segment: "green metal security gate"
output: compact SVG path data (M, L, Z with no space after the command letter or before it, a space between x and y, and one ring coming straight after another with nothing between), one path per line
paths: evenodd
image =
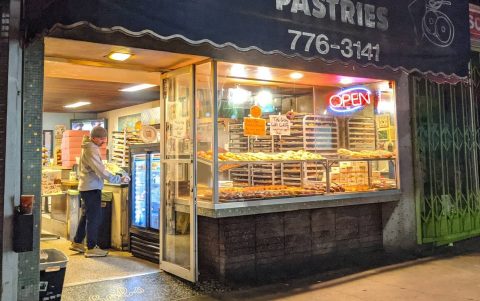
M413 94L412 101L413 126L414 134L415 189L417 206L417 216L418 242L440 245L480 235L480 200L479 181L480 131L480 115L478 99L475 97L477 89L475 84L471 86L465 83L451 84L439 84L422 77L411 76L411 85ZM480 74L475 67L472 71L473 78L478 79Z

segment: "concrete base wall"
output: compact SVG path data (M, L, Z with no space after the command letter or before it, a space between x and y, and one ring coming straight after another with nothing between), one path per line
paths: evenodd
M340 266L347 256L383 249L382 224L382 210L380 204L307 210L215 219L198 216L198 246L200 279L215 278L225 282L266 282L297 275L326 271Z

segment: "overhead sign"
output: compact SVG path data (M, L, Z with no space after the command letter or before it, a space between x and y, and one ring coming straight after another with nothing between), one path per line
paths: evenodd
M352 113L358 111L362 109L366 106L372 103L372 93L369 89L362 87L354 87L347 89L343 90L329 97L328 103L328 109L335 113L347 114Z
M150 35L165 40L182 39L191 44L209 43L215 47L233 47L241 51L257 50L266 54L279 54L328 60L353 61L364 65L371 64L390 67L466 76L470 47L468 12L468 0L410 0L396 1L374 0L272 0L268 1L248 0L204 0L200 1L182 0L144 0L140 1L122 0L27 0L29 35L51 28L57 23L70 26L87 24L103 31L113 30L139 36Z
M290 121L287 117L286 115L271 115L269 116L270 122L270 135L290 135L291 133L291 125Z
M473 44L480 45L480 6L475 6L477 5L470 4L469 9L469 23L471 42L473 46Z

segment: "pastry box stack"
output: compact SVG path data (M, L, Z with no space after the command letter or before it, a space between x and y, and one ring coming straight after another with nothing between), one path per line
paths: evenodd
M84 136L89 136L90 132L88 131L68 130L63 133L61 149L62 155L62 167L70 168L77 163L76 158L80 158L82 149L82 141ZM102 160L106 160L106 145L105 144L100 148L100 152Z

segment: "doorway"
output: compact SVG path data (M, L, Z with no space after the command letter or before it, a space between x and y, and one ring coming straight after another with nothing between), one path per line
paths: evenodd
M196 56L53 38L45 38L43 113L43 131L51 134L52 145L46 150L42 164L42 201L41 230L45 235L40 244L40 249L55 248L64 252L69 258L65 282L65 286L157 272L161 269L188 280L196 282L196 227L196 213L193 198L194 168L191 161L195 152L193 118L194 114L193 97L193 64L207 58ZM144 144L159 150L145 169L159 171L145 178L145 184L150 186L144 194L140 193L138 200L153 200L139 207L139 215L145 214L150 220L145 223L144 230L153 235L153 239L143 241L132 250L133 225L137 199L131 186L138 185L136 180L125 186L105 185L102 195L102 209L103 217L100 237L104 240L102 248L109 249L109 255L104 258L86 258L81 254L68 249L75 234L81 210L76 169L81 152L81 142L90 129L99 124L108 130L108 146L99 152L111 173L125 172L133 176L131 147L142 148ZM166 106L172 102L176 111L183 116L184 126L175 118L170 120L171 113ZM124 61L114 61L108 56L115 52L131 54L131 58ZM146 128L159 134L146 137L141 130ZM174 149L167 148L161 141L173 141ZM162 81L169 82L170 90L164 90ZM159 187L161 193L152 192L153 187ZM149 256L137 256L146 250ZM176 129L172 132L163 131L167 128ZM178 208L189 208L186 213ZM142 228L142 224L136 224L137 228Z

